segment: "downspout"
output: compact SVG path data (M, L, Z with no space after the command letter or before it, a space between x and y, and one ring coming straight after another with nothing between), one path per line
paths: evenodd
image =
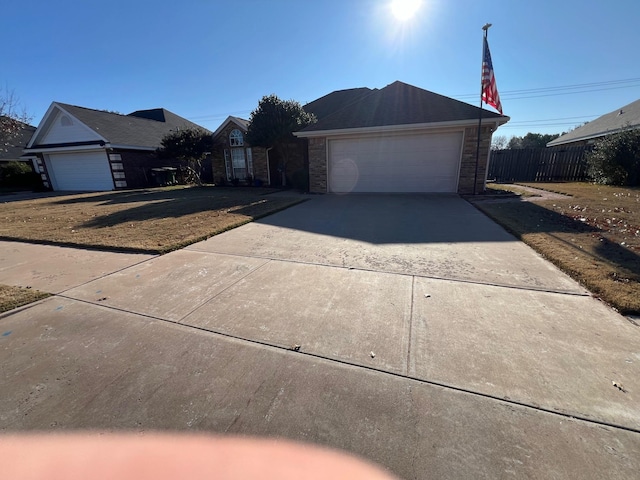
M266 149L266 151L267 169L268 185L271 186L270 164L269 151L274 147L270 147Z

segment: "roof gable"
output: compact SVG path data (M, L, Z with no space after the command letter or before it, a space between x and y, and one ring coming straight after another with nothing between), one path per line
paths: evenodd
M28 148L45 147L52 144L80 142L91 140L101 141L122 147L150 149L160 148L162 138L168 133L184 128L198 128L209 131L165 109L157 109L136 111L129 115L125 115L86 108L57 102L53 102L38 128L36 134L30 143ZM50 126L56 122L59 112L63 112L93 133L93 138L85 138L79 134L72 138L61 141L55 137L47 136Z
M249 122L248 120L233 116L228 116L216 130L214 131L213 136L214 138L220 135L224 129L226 129L229 124L232 124L240 128L245 134L247 131Z
M590 122L567 133L548 143L547 146L553 146L593 139L613 133L618 132L626 128L640 128L640 99L636 101L606 114Z
M56 104L45 116L33 138L32 143L45 145L52 144L62 144L80 142L104 142L105 139L75 116Z
M480 108L398 81L379 90L373 90L368 95L364 95L350 104L321 119L316 123L300 131L305 132L402 125L468 121L478 120ZM505 124L509 117L488 111L483 109L483 119L501 119Z

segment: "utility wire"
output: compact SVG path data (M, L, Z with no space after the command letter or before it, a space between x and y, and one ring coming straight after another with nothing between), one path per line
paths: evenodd
M526 98L536 98L540 96L547 96L580 93L586 93L594 91L599 91L640 86L640 78L630 78L632 79L617 80L602 82L598 82L551 87L528 89L500 91L501 98L513 99ZM475 98L478 94L463 94L461 95L455 95L456 98ZM605 88L592 88L594 87L607 87ZM526 95L524 98L518 95ZM624 84L632 84L630 85L622 85Z

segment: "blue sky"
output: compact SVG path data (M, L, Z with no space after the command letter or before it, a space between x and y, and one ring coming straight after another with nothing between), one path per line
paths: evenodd
M272 94L306 103L335 90L359 87L379 88L398 80L478 106L482 45L482 26L490 21L489 42L504 112L512 121L498 130L498 135L523 135L528 132L558 133L627 104L640 98L640 3L636 0L591 1L447 0L424 0L416 16L403 24L390 14L389 0L185 0L35 1L5 2L0 23L0 84L14 90L37 125L52 100L127 113L139 109L163 107L213 130L230 114L247 118L262 96Z

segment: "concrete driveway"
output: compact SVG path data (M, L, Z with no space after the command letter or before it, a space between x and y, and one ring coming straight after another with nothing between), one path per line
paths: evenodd
M640 329L591 297L581 287L457 196L316 196L300 205L162 257L120 259L111 273L81 282L36 305L0 316L0 392L0 429L9 430L88 428L148 430L170 429L278 436L332 446L369 458L405 478L491 478L509 476L529 478L636 478L640 467ZM0 254L0 274L11 270L11 258Z

